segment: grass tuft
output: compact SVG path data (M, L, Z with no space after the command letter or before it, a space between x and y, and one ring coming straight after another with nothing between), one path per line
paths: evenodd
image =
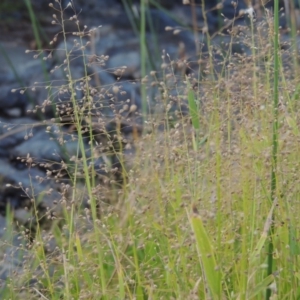
M143 110L141 115L134 103L110 101L123 92L122 86L131 82L122 81L123 67L107 71L105 65L109 58L95 53L90 47L90 38L97 38L74 16L67 22L74 22L78 31L70 37L65 26L64 9L58 0L52 6L56 11L54 23L62 28L61 61L50 73L60 71L66 76L61 87L49 82L37 84L36 88L47 86L48 98L41 110L54 99L65 93L70 97L57 103L55 118L30 127L47 125L47 132L54 128L61 136L51 135L65 148L72 142L76 142L74 153L58 162L48 161L41 165L46 171L45 179L59 182L61 199L56 200L55 210L50 204L41 211L42 197L18 186L29 198L31 205L24 209L25 222L21 224L21 213L7 207L7 233L1 242L3 266L18 250L24 258L21 272L16 276L11 272L1 293L2 299L28 298L33 299L291 299L300 298L299 230L300 188L299 181L299 78L296 68L285 67L295 63L293 48L295 41L291 41L291 47L280 47L280 35L278 31L278 1L275 1L275 18L268 15L262 24L253 18L247 25L210 35L207 30L207 19L202 30L208 44L207 52L199 53L189 60L172 58L167 52L163 51L161 68L147 74L150 59L146 43L146 22L150 7L146 1L142 1L139 22L134 16L128 1L122 0L139 37L138 44L141 50L141 80L136 82L142 87ZM115 74L116 82L108 85L101 84L95 62L101 65L101 70ZM75 59L81 60L84 70L81 79L75 76L71 65ZM19 159L33 167L38 163L32 155ZM15 244L11 236L17 232L24 243ZM143 132L135 120L142 117L144 125ZM236 51L232 48L239 45L248 53ZM194 11L193 26L195 32L197 21ZM126 134L124 129L132 128L132 133ZM101 171L95 164L101 160ZM57 43L58 34L51 43ZM159 8L155 0L151 4ZM192 10L197 8L194 0ZM47 228L42 227L46 219ZM201 6L205 10L204 1Z

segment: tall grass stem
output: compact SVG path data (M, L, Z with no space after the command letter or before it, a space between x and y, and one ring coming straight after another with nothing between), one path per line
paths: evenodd
M279 134L278 131L279 127L278 116L279 90L279 67L280 63L279 44L279 1L275 0L274 3L274 75L273 98L273 126L272 141L272 155L271 178L271 199L273 203L276 197L277 181L277 166L278 144L278 138ZM268 267L267 272L268 276L272 274L273 270L273 251L274 247L272 238L274 233L274 212L272 215L272 223L269 232L268 258ZM271 295L271 289L267 289L266 296L266 300L270 299Z

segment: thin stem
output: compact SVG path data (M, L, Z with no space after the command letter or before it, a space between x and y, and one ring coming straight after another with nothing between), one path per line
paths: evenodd
M279 1L275 0L274 3L274 87L273 110L273 125L272 148L272 159L271 182L271 198L272 202L274 201L276 192L277 184L277 165L278 143L278 110L279 94L278 90L279 82ZM272 215L272 225L270 226L269 235L268 258L267 260L268 262L267 276L271 275L273 271L273 251L274 247L272 238L274 233L274 212ZM271 290L267 288L266 296L266 300L270 299L271 295Z

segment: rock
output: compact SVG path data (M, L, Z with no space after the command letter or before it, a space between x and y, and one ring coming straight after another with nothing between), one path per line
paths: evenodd
M174 15L178 16L178 17L181 22L190 28L193 28L194 25L193 20L192 11L190 5L180 6L182 5L178 5L173 8ZM219 19L217 14L216 14L207 7L206 10L206 16L208 28L208 32L212 33L218 28L219 24ZM195 13L197 17L196 19L198 30L205 30L206 26L205 21L203 15L203 10L201 6L196 6L195 9Z
M265 5L266 8L273 8L274 6L274 0L269 0L271 1L267 1L267 3ZM292 0L294 1L289 1L288 5L289 4L291 4L290 2L293 2L294 8L300 8L300 4L298 0ZM285 1L283 0L279 0L279 9L281 8L285 8Z
M113 72L123 66L126 66L122 75L121 75L123 79L135 79L140 78L140 56L139 43L137 40L133 43L128 43L122 47L122 51L124 51L123 55L119 47L115 47L108 49L107 54L110 57L107 63L107 67L113 71Z
M19 49L13 42L7 42L2 44L2 50L5 55L0 58L0 74L6 74L0 82L0 115L5 115L13 117L21 117L25 116L27 110L31 107L39 104L34 95L29 88L34 86L30 79L38 77L40 82L44 76L44 68L47 73L50 67L48 63L44 63L43 67L40 60L34 59L29 56L25 53L25 45L21 45ZM15 92L11 91L15 90Z
M8 219L1 215L0 216L0 262L1 260L0 269L0 298L5 287L5 283L7 279L14 277L23 273L23 258L27 253L26 249L25 251L27 241L18 231L15 226L11 224L11 220Z
M43 201L43 206L48 207L54 207L54 201L60 202L61 196L58 192L59 186L45 176L45 172L29 166L21 168L16 168L7 160L1 159L0 161L1 165L0 176L2 183L0 189L0 213L5 214L6 205L9 203L12 209L17 209L32 206L31 199L35 199L37 206L39 201Z
M38 132L39 128L33 125L36 124L36 121L32 119L26 118L8 119L10 118L0 118L0 157L8 158L10 155L10 150L23 142L27 139L30 134L34 135Z
M243 14L243 10L244 12L248 7L248 6L244 0L240 1L224 0L226 1L222 1L223 6L220 12L228 19L231 20ZM216 14L218 13L216 10Z
M12 85L8 85L0 87L0 111L2 116L4 115L12 117L24 117L26 113L27 109L27 105L30 101L30 99L27 93L20 93L19 91L12 93L11 91L16 88L18 88L16 84Z

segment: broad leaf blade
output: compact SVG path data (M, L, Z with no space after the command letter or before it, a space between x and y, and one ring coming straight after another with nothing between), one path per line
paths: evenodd
M197 249L199 257L199 260L203 269L207 283L210 289L213 299L221 299L221 273L217 264L214 251L211 242L205 229L203 223L201 219L198 215L191 215L190 220L191 226L195 236L196 240Z

